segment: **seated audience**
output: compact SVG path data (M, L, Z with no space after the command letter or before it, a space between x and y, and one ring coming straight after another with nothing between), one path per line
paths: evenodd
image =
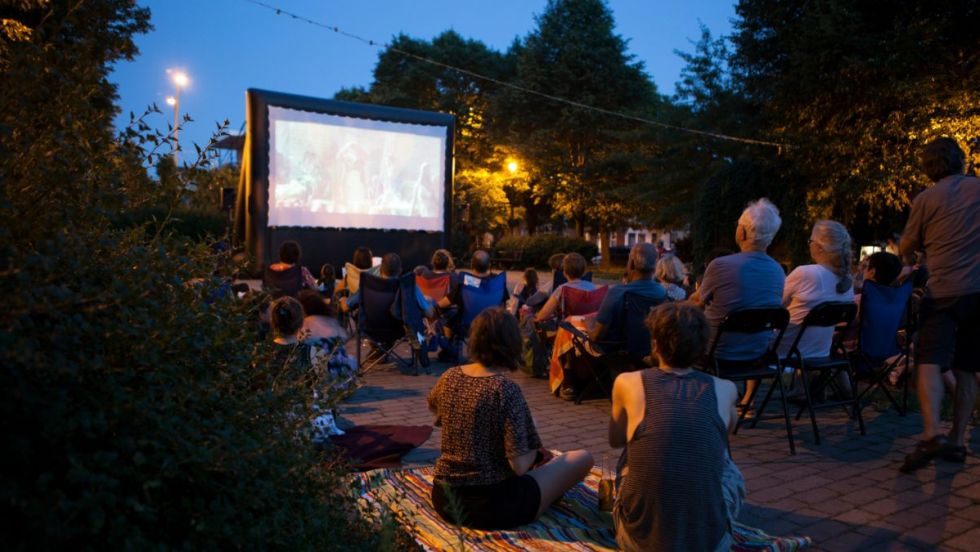
M373 266L373 254L370 248L364 246L360 246L354 251L351 263L353 266L361 270L370 270ZM336 291L349 290L358 286L350 280L355 276L350 273L345 273L344 277L339 284Z
M664 299L668 296L666 290L654 278L655 267L659 265L655 246L650 243L638 243L632 247L627 264L627 280L625 284L611 287L600 305L595 324L591 330L589 336L591 340L598 341L604 340L617 341L625 338L625 328L620 327L622 320L619 316L622 310L623 301L627 291L655 299Z
M708 342L709 326L703 313L690 303L666 303L654 308L646 322L651 335L653 353L659 361L659 367L618 375L613 386L609 441L613 448L626 447L619 461L617 494L613 510L617 541L626 552L657 551L729 550L732 543L732 527L745 495L744 480L728 452L728 435L735 426L737 392L734 384L691 368L704 355Z
M441 308L446 308L452 305L459 305L461 300L459 291L461 284L465 283L466 274L471 274L480 278L485 278L492 275L490 268L490 254L483 250L477 250L472 254L470 271L458 274L458 282L454 290L446 297L439 301L438 306ZM501 301L502 305L510 298L505 286Z
M903 268L901 261L898 256L887 252L878 252L869 256L866 260L866 265L863 276L863 281L872 281L880 285L887 286L891 286L896 283Z
M345 393L351 393L355 389L354 378L357 369L356 362L352 362L344 352L337 356L315 344L299 341L299 334L303 324L304 312L301 303L292 297L282 297L274 301L269 307L271 324L276 348L272 362L274 380L303 381L307 383L314 397L312 430L312 441L319 446L325 444L329 436L343 434L336 426L330 403L325 402L328 397L334 401ZM306 416L302 412L296 416Z
M585 258L578 253L573 252L565 256L562 262L562 269L567 281L553 290L547 301L535 317L535 321L539 322L550 319L556 315L561 305L562 295L562 290L567 287L588 291L594 290L597 286L590 281L581 279L586 272L587 264Z
M853 301L854 293L850 271L851 259L851 239L844 225L834 221L822 220L814 225L809 241L810 255L816 264L802 265L793 270L785 280L782 303L790 312L790 321L779 346L780 356L785 357L799 332L803 320L815 306L827 302ZM798 347L803 358L828 357L830 353L834 331L834 327L810 327L801 338Z
M395 253L389 253L383 256L379 273L379 277L392 279L400 277L402 270L402 265L400 256ZM424 316L430 318L434 316L434 306L432 302L426 298L416 285L415 289L416 301ZM341 308L347 310L352 310L359 306L361 299L361 291L359 290L345 300L341 299Z
M736 230L736 242L740 249L739 253L715 258L707 267L698 291L691 298L692 302L702 305L712 333L711 340L727 314L739 309L780 306L782 302L785 274L780 264L767 255L766 251L779 229L781 222L778 209L764 197L749 204L740 216ZM755 360L766 350L772 337L771 332L764 331L757 334L724 334L718 344L715 353L717 358L725 360ZM758 380L751 380L747 383L742 405L747 408L749 399L758 384Z
M322 265L320 272L320 276L316 282L316 288L326 299L331 300L333 298L336 285L336 277L335 270L332 264L327 263Z
M303 290L298 294L298 299L303 307L305 314L302 327L299 334L301 339L312 343L323 341L331 342L337 339L345 341L348 337L346 332L341 326L336 316L336 308L332 308L326 299L315 290Z
M559 287L555 284L555 276L562 270L563 262L565 255L564 253L555 253L549 257L548 264L553 276L553 278L550 291L554 291L555 287Z
M686 279L685 271L683 263L673 254L668 253L657 261L655 274L657 279L664 287L667 296L670 300L679 301L686 299L687 293L684 288L679 285Z
M302 252L298 243L294 241L287 241L282 243L279 249L279 261L268 266L265 284L281 291L276 295L284 295L295 296L299 289L316 287L316 281L306 267L299 264Z
M435 510L447 521L478 529L508 529L532 522L573 486L588 474L593 464L592 456L585 449L567 452L540 466L542 443L519 385L507 378L505 372L517 370L521 351L521 338L516 319L502 308L490 308L479 314L470 328L469 353L474 363L451 368L443 374L428 397L428 406L435 416L435 425L442 427L441 453L436 463L432 499ZM461 508L462 520L456 519L450 504L450 495Z
M522 306L527 305L531 308L539 307L549 296L542 292L537 271L533 268L527 268L524 272L521 280L514 286L511 312L516 315L520 310Z

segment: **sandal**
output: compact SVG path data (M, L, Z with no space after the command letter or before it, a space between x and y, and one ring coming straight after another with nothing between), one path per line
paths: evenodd
M898 470L903 473L911 473L927 465L937 456L944 455L949 448L948 442L946 436L938 435L927 441L920 441L913 452L905 457L904 463Z

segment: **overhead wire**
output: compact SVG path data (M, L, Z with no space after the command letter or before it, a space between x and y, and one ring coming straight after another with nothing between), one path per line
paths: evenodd
M243 0L249 3L262 7L281 15L322 28L373 47L382 47L391 52L422 62L514 90L578 108L632 121L668 129L722 140L762 146L775 147L781 150L792 147L788 144L765 140L739 137L721 133L685 127L590 105L505 81L410 52L392 45L370 39L345 31L337 26L326 24L272 5L261 0Z

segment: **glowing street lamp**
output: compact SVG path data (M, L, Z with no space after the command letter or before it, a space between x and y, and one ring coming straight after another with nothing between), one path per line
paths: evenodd
M174 142L174 163L179 166L179 115L180 109L179 105L181 88L185 88L189 83L189 79L185 72L179 71L171 71L171 77L176 88L175 95L166 99L168 105L174 106L174 122L173 126Z
M518 172L519 168L519 164L514 160L509 160L506 165L508 170L511 174L515 174Z

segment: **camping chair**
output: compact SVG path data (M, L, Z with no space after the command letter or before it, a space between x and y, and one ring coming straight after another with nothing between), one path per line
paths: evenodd
M285 270L279 271L266 267L264 274L264 281L266 288L270 290L270 294L275 298L279 298L285 296L295 297L303 286L302 267L297 264Z
M457 359L462 358L462 349L464 342L467 338L470 326L478 314L490 307L503 306L506 289L506 273L502 272L497 274L484 277L480 277L467 273L461 273L459 283L460 309L457 319L454 336L457 346Z
M401 292L403 282L401 278L382 278L361 270L359 279L360 305L357 315L356 340L357 361L359 370L363 373L388 358L403 366L410 368L417 373L416 356L413 351L411 359L399 356L396 351L397 346L405 342L410 342L411 333L406 328L406 323L394 313L411 318L411 308L406 308L405 303L415 304L414 293L409 297L410 301L404 300L406 294ZM362 343L366 339L381 354L366 364L362 364ZM409 285L414 287L414 276ZM401 306L395 305L398 300Z
M809 328L845 326L852 322L857 312L857 305L852 301L844 302L827 302L819 304L810 311L804 319L786 357L783 361L784 366L800 369L806 404L797 411L796 419L799 420L805 407L809 414L816 444L821 445L816 421L815 410L843 406L847 411L847 406L851 407L850 415L855 416L858 420L861 436L865 435L865 429L856 391L856 377L849 358L846 354L835 355L832 349L830 356L803 358L798 348L799 342ZM837 382L838 374L846 373L851 382L850 398L824 402L816 406L813 399L814 391L822 391L828 384L836 389L840 398L848 395ZM809 383L808 372L820 372L820 376L815 385Z
M908 380L911 338L909 340L910 316L911 310L908 305L912 295L912 282L908 281L900 287L884 286L866 280L862 291L858 340L858 348L854 359L860 368L867 369L862 375L870 380L870 385L858 394L858 405L864 407L863 398L869 395L876 389L880 389L899 414L904 416L907 407L908 395ZM904 360L905 365L904 392L904 408L900 406L886 385L884 384L889 375ZM907 331L903 344L899 343L898 334L903 325Z
M568 287L563 288L561 295L561 300L559 310L559 319L563 319L569 316L584 315L597 312L610 287L605 285L589 291Z
M614 335L612 340L593 341L583 332L566 320L558 325L572 334L574 345L585 368L588 372L588 382L575 397L574 402L578 404L598 388L607 397L611 399L611 384L619 373L648 367L647 359L651 353L651 338L645 322L647 317L652 309L667 300L666 298L652 298L628 291L624 296L623 303L616 323L611 327L621 329L621 335Z
M427 273L423 275L415 275L415 283L425 296L436 302L449 294L453 274L447 273L443 273L439 274L431 273Z
M727 315L717 330L708 352L706 366L707 371L715 376L735 382L745 382L751 380L772 380L764 400L757 410L752 427L761 419L767 404L773 392L778 389L790 452L795 456L795 446L790 418L782 378L782 368L777 350L780 341L789 321L789 312L781 306L743 309L732 312ZM744 360L732 360L720 358L716 354L719 342L724 334L757 334L763 332L775 332L775 337L764 350L759 351L759 356L754 359ZM735 432L744 420L761 385L756 387L746 404L751 405L740 410Z

